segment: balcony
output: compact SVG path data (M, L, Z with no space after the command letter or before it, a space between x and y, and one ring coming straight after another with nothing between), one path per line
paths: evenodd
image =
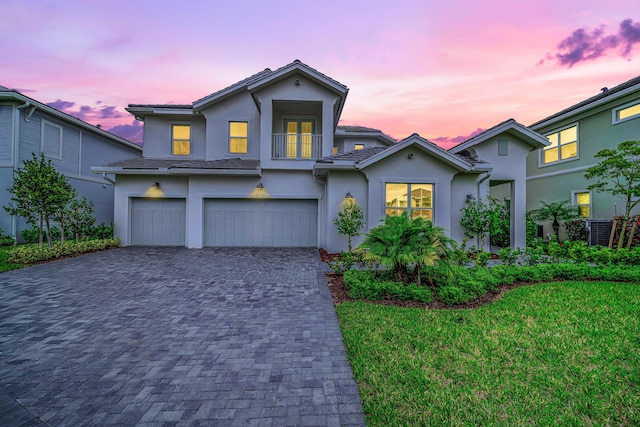
M301 134L288 133L284 134L272 134L272 159L308 160L314 160L322 157L322 135L316 134Z

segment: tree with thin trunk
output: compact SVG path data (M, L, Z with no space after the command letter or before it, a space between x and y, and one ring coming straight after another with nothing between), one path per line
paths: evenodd
M625 235L626 228L632 209L640 203L640 140L630 140L619 143L616 149L603 149L593 156L601 161L597 164L587 169L584 178L597 180L594 184L589 185L587 189L606 193L623 198L625 202L624 219L618 242L618 247L622 247Z
M49 247L52 243L51 236L51 221L60 214L70 201L72 188L64 176L57 171L50 160L45 160L44 154L41 153L39 158L32 154L32 160L25 160L22 167L14 171L13 185L8 190L11 195L11 204L3 207L9 214L26 218L29 223L39 227L40 232L39 241L41 247L43 242L43 226L46 225L46 234Z
M541 201L542 206L539 208L532 211L533 218L538 221L552 221L552 227L555 236L559 238L560 221L565 221L574 219L579 217L579 211L578 207L569 205L570 201L566 200L564 201L560 201L548 203Z
M334 221L339 233L348 237L348 249L350 253L352 250L352 239L360 234L360 230L364 227L363 216L364 218L362 209L357 201L354 197L346 197L340 205L341 209Z

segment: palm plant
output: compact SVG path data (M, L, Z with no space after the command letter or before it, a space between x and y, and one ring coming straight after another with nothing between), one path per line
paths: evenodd
M403 282L407 282L411 272L417 273L417 281L420 286L420 271L422 267L434 265L437 261L448 256L450 251L448 244L449 240L441 227L433 227L431 222L420 217L412 219L405 213L398 216L386 216L383 225L376 227L369 232L360 246L365 252L367 257L387 266L393 273L396 279Z
M538 221L552 221L552 226L555 236L559 236L560 221L572 220L579 216L579 212L578 207L569 205L569 200L553 202L548 204L542 201L541 200L542 206L541 207L532 211L533 218Z

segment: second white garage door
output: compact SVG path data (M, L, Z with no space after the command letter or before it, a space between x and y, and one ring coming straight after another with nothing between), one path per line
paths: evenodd
M266 200L246 199L207 199L204 203L204 246L240 246L249 247L256 246L279 247L317 247L318 200L284 200L270 199Z

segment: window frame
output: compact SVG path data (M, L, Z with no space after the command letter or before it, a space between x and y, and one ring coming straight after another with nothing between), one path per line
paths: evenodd
M580 130L579 123L575 122L556 129L554 131L543 134L547 138L552 135L558 134L558 138L560 133L568 129L575 127L576 129L576 155L572 157L565 159L561 159L561 150L562 146L575 142L573 141L566 144L561 144L561 141L558 141L558 145L554 148L558 153L558 160L552 162L544 163L544 155L545 151L550 151L544 148L540 148L539 152L538 163L540 168L546 167L577 160L580 158Z
M63 134L63 126L57 124L44 119L41 120L40 150L46 157L61 160L62 158ZM58 129L59 133L57 148L57 155L51 154L45 150L45 130L46 126L50 126Z
M614 125L636 119L640 118L640 112L629 117L621 119L618 118L618 114L619 112L628 108L636 106L640 106L640 100L636 100L629 103L620 106L612 110L612 124Z
M588 206L589 210L589 216L584 217L579 215L579 218L584 219L589 219L593 218L593 195L591 191L586 189L584 190L573 190L571 193L571 200L572 206L576 206L576 207L580 208L580 206ZM583 204L578 204L578 194L589 194L589 205Z
M183 123L177 122L175 123L171 123L171 150L172 156L179 157L188 157L192 156L192 139L193 141L192 134L193 136L192 127L192 123ZM188 127L189 129L189 139L175 138L174 128L177 126ZM175 145L177 141L182 142L188 141L188 154L176 154L176 145Z
M354 151L357 151L365 149L365 144L363 143L355 143L354 146Z
M384 194L382 202L382 211L384 216L387 217L387 210L404 210L411 218L411 213L413 210L426 211L431 211L431 217L430 221L435 225L436 211L435 206L436 196L436 182L429 180L409 180L391 179L382 182L382 194ZM407 195L409 195L411 191L411 186L416 185L427 185L431 186L431 208L412 208L409 200L406 207L393 207L387 206L387 184L398 184L407 186Z
M237 155L249 155L249 144L250 124L250 120L245 120L239 119L241 120L227 120L227 142L228 140L227 150L228 154ZM232 123L242 123L246 124L246 134L244 137L246 146L246 150L244 152L240 151L232 151L231 142L232 138L239 139L243 138L243 136L233 135L231 133L231 127Z

